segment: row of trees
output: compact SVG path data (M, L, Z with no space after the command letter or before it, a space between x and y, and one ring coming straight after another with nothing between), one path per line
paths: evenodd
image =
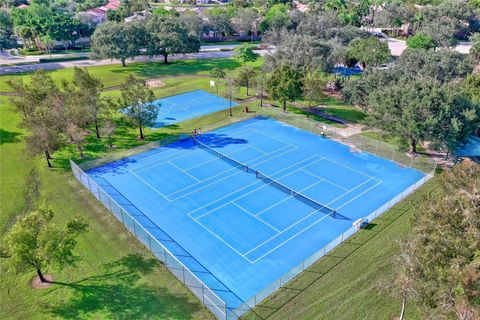
M63 81L58 85L50 75L41 70L34 73L31 78L31 83L25 83L21 80L12 80L8 83L16 92L18 97L12 98L12 103L22 117L22 125L31 133L26 137L27 149L34 155L43 154L49 167L51 166L52 153L67 144L75 144L79 153L83 157L83 144L90 134L89 128L93 128L97 139L104 135L108 137L109 147L113 147L112 142L112 136L115 132L117 122L120 114L124 116L127 124L138 127L140 132L140 138L144 140L143 127L154 125L160 105L152 105L153 93L146 85L145 81L129 76L121 89L121 98L116 100L101 97L101 91L103 86L99 80L89 74L86 69L75 68L72 82Z
M95 59L119 59L124 67L126 66L126 59L131 58L145 53L151 56L158 55L164 56L164 62L168 63L168 56L173 54L198 52L200 49L200 42L198 36L189 31L186 26L178 17L167 15L150 15L146 21L126 23L122 22L108 22L103 24L96 29L91 39L91 56Z
M19 36L26 47L36 47L46 49L52 46L54 41L64 42L65 46L72 45L81 37L89 37L93 31L93 26L82 23L73 13L58 8L52 5L47 1L33 1L29 7L25 8L12 8L10 17L7 11L2 10L5 22L1 24L1 28L7 30ZM5 49L16 46L6 46Z
M458 53L446 50L434 51L428 51L417 49L406 51L399 59L394 66L388 70L370 70L359 80L349 81L343 90L343 94L347 102L361 107L367 114L367 123L391 135L400 138L401 142L409 145L412 152L416 152L418 144L426 141L430 142L429 148L452 152L460 141L480 125L480 107L475 92L477 75L471 75L468 81L463 81L472 70L471 61L466 57Z

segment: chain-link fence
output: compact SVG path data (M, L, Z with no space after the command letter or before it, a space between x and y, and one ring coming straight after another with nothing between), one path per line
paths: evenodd
M108 193L79 167L72 161L70 161L71 168L75 178L85 186L114 216L119 221L144 245L162 262L175 277L191 290L191 291L214 315L220 319L227 319L227 304L215 293L187 267L157 239L164 232L151 222L147 228L138 221L140 216L132 215L123 208L124 204L120 204ZM171 241L168 238L163 241ZM198 272L205 272L203 269Z
M340 142L362 152L367 152L391 161L395 162L404 167L410 167L429 175L434 175L438 163L430 157L417 154L413 156L404 152L399 151L396 147L384 142L370 138L360 133L356 130L346 127L345 128L330 126L307 117L303 114L297 114L289 112L284 112L278 108L265 107L259 109L259 113L299 128L309 131L318 135L324 134L329 138Z
M208 270L194 270L185 266L162 242L175 240L171 239L164 239L158 240L159 234L164 232L152 222L147 228L144 223L139 223L146 218L129 213L124 208L132 204L118 203L118 195L111 196L111 187L101 185L96 182L83 171L133 155L142 156L146 152L189 136L182 134L146 144L138 147L116 153L78 165L70 161L72 171L75 177L143 244L215 315L218 319L236 319L250 310L263 300L328 253L359 230L352 226L327 245L303 261L269 286L246 301L241 301L231 290L219 283L223 296L226 292L235 297L236 303L229 305L216 293L216 288L207 285L194 274L198 272L208 272ZM433 176L436 168L436 162L426 157L413 158L404 153L398 151L390 145L358 134L352 134L346 129L329 126L299 114L285 113L280 110L271 108L260 108L259 112L252 114L241 114L229 119L225 125L248 119L260 115L268 116L294 126L319 134L325 133L328 137L365 152L371 153L425 173L423 178L383 205L364 218L364 222L370 222L420 187ZM213 124L208 128L201 128L206 132L217 128L219 124ZM109 190L108 194L105 189Z
M355 226L352 226L328 244L293 268L266 288L235 309L234 312L237 315L241 315L249 311L256 305L283 286L288 282L305 270L355 233L360 230ZM390 200L367 216L363 218L364 223L369 223L376 218L381 215L396 204L412 193L429 180L433 176L425 175L422 179L418 181L405 190L400 194Z

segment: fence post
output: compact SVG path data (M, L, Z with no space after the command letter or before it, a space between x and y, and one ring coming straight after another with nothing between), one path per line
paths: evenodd
M124 218L123 217L123 213L124 211L121 207L120 210L120 216L122 224L125 225Z

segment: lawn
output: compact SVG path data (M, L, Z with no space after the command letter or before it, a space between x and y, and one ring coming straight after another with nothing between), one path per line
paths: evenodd
M81 216L89 221L90 227L89 233L79 239L77 254L82 258L75 268L67 268L63 270L49 269L46 273L53 273L56 281L63 282L48 289L35 290L30 287L29 282L34 275L33 270L26 270L17 274L5 270L5 264L1 260L0 289L1 302L0 319L50 319L54 317L67 318L95 318L99 319L123 317L130 319L209 319L213 317L189 291L184 287L97 202L63 167L58 167L53 170L46 169L43 159L31 158L25 153L22 139L23 131L17 128L19 117L11 109L7 99L2 96L0 101L1 157L0 166L1 230L1 234L5 233L14 221L24 213L24 197L27 191L26 179L31 169L37 168L41 182L41 197L56 213L55 221L61 225L75 216Z
M106 87L121 85L130 74L144 79L173 76L198 75L208 75L211 69L217 67L223 69L230 75L234 75L233 70L242 66L241 62L232 58L220 58L217 59L179 60L173 61L166 65L160 62L127 62L127 67L121 67L120 63L117 65L107 65L88 67L89 72L94 76L98 77ZM14 90L8 86L6 82L11 79L22 79L27 82L32 73L24 73L20 74L13 74L0 77L0 92L11 92ZM69 80L72 78L73 68L48 71L57 82L63 79ZM262 64L263 59L259 59L255 63L249 64L253 66Z
M0 96L0 175L0 198L9 200L1 202L0 236L4 234L12 224L25 210L26 179L33 167L38 170L41 181L41 197L56 213L56 220L60 225L75 216L82 216L90 222L90 232L79 240L78 253L82 258L76 268L46 270L54 275L56 280L63 283L44 290L34 290L28 285L35 272L26 270L18 274L3 270L0 275L1 319L91 318L208 319L213 317L190 292L184 287L89 194L69 173L68 159L83 161L105 156L115 157L135 146L189 132L194 128L213 129L244 118L241 105L234 108L234 118L229 117L227 110L154 130L146 129L146 141L138 141L138 129L119 126L114 138L115 150L108 149L106 140L89 136L85 148L85 159L80 160L75 147L71 145L54 154L54 170L47 170L44 158L32 158L24 150L23 136L26 132L18 128L19 116L13 112L7 98ZM297 298L289 299L290 290L282 290L263 304L254 311L263 316L274 310L271 318L315 318L320 311L325 312L325 318L360 318L385 319L397 314L399 302L375 291L376 281L391 271L391 257L397 250L394 240L408 234L408 210L398 210L414 202L410 201L401 204L376 221L372 228L363 231L299 277L292 285L302 288ZM240 64L233 59L214 59L216 60L179 61L167 66L156 63L137 63L125 68L117 66L104 66L88 68L91 73L101 78L106 87L120 84L129 73L146 78L179 74L183 77L164 79L165 86L153 89L157 98L200 88L214 93L208 85L209 79L201 76L209 73L209 68L217 66L230 69L232 74ZM51 71L56 80L71 77L72 69ZM248 116L255 116L258 103L253 99L246 103L253 112ZM244 87L235 97L241 99L246 98ZM119 95L118 89L103 93L115 97ZM418 197L430 189L426 187L412 197ZM323 271L335 265L326 275L312 271ZM0 77L0 86L10 76ZM254 319L256 314L252 313L246 317ZM26 79L30 75L15 75Z

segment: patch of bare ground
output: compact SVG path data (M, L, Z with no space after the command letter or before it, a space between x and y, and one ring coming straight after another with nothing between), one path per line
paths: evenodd
M32 279L30 285L31 283L32 288L37 289L42 289L50 287L53 283L53 277L54 276L46 274L48 275L44 275L44 278L48 281L46 282L42 282L38 276L36 276Z

